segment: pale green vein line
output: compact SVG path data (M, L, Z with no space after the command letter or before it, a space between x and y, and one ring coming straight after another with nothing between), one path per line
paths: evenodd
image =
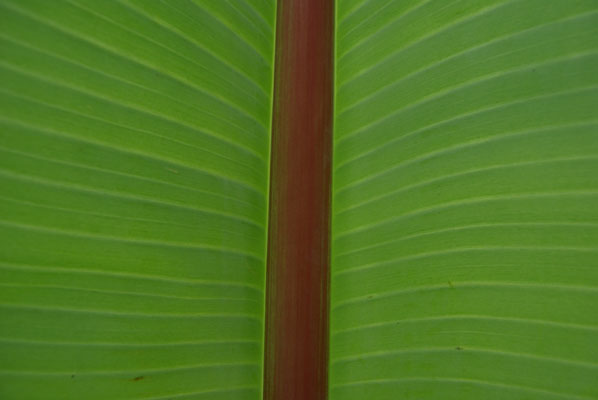
M242 43L251 49L264 63L264 65L269 65L269 60L254 47L251 43L247 41L235 30L230 28L224 21L208 11L205 7L202 7L193 1L192 5L206 13L226 27ZM161 1L166 5L175 10L179 14L194 23L197 22L174 6L175 3ZM207 52L216 56L198 43L190 37L186 35L181 31L179 31L181 36L185 37L188 41L193 43ZM235 67L235 70L252 81L255 85L259 87L260 91L267 97L269 94L264 91L253 79L246 75L244 71L240 70ZM127 4L130 8L134 8L138 10L138 8L128 3ZM230 65L230 63L219 57L217 58ZM174 30L177 29L169 25L170 29Z
M92 140L84 137L75 136L64 132L51 130L34 125L28 123L20 120L13 120L0 116L0 121L5 123L17 125L32 130L39 131L96 146L122 153L126 153L133 154L154 160L178 166L228 182L232 185L242 187L260 195L263 196L263 192L251 185L222 175L217 171L204 170L192 164L187 164L182 161L143 151L137 149L118 147L109 143ZM32 155L29 157L41 159L41 157ZM209 192L217 195L217 192ZM17 97L12 94L7 95ZM10 150L12 153L17 151ZM1 89L0 93L4 94ZM61 163L65 163L63 160Z
M54 211L62 211L72 214L97 217L118 220L119 222L128 221L152 223L158 225L190 228L194 229L198 229L198 225L189 225L177 223L166 220L162 220L142 218L125 217L117 214L105 214L92 212L88 211L62 207L51 206L28 201L24 200L11 198L0 195L0 201L12 203L18 205L26 204L35 208L39 208ZM248 222L262 231L264 228L248 220ZM224 232L235 233L230 231L222 230Z
M1 67L21 75L36 79L49 84L77 92L77 94L90 97L104 101L109 104L122 108L136 111L145 114L156 116L168 122L191 130L199 134L207 134L195 127L161 114L157 114L129 104L123 103L111 98L87 90L80 87L74 86L28 71L19 68L15 68L9 64L0 61ZM72 109L67 109L60 107L55 104L50 104L31 97L16 94L5 90L1 91L6 95L10 95L49 107L79 116L92 119L123 128L133 130L155 137L191 148L199 152L207 153L215 156L234 164L237 164L249 169L254 170L251 165L244 164L221 153L217 153L196 145L146 130L117 124L113 121L109 121L92 115L79 112ZM237 143L230 141L223 140L218 135L213 137L219 139L232 147L236 147L252 155L258 159L263 160L262 156L254 150Z
M19 338L4 338L0 337L0 343L6 343L14 345L36 346L61 347L100 347L133 348L147 349L165 347L180 347L195 346L218 345L227 344L234 345L253 345L261 343L260 341L242 340L206 340L194 342L183 342L149 343L132 343L110 342L61 342L32 340Z
M213 13L205 7L200 6L197 2L190 3L195 7L202 10L204 12L220 22L222 25L226 26L229 31L234 33L241 41L252 48L255 52L259 54L266 64L272 67L270 60L266 58L267 54L262 54L250 41L234 28L234 26L230 24ZM245 20L248 26L252 26L252 22L247 18L247 16L241 13L234 7L232 8L238 13L236 14ZM261 37L266 38L263 34L262 36L257 30L253 33ZM167 3L165 4L172 5L171 3ZM161 2L165 3L164 1Z
M46 57L70 64L76 67L127 85L133 86L149 92L158 97L162 97L170 102L192 107L192 108L212 117L228 125L242 130L246 130L246 128L233 122L230 118L223 118L205 109L201 109L193 105L182 102L178 99L155 89L126 79L89 66L80 62L43 49L31 46L14 38L8 36L0 35L3 40L10 42L31 52L40 54ZM200 133L214 138L232 147L238 148L262 158L255 150L246 147L233 140L214 131L205 126L200 127L189 127ZM67 86L66 82L50 79L44 76L44 80L62 86L75 88L75 90L85 93L89 93L94 97L105 99L117 105L122 104L117 101L109 97L105 97L101 94L95 92L91 92L76 86ZM161 115L150 109L138 108L134 105L129 103L123 103L126 107L134 109L138 111L154 115ZM165 114L164 119L183 125L178 119L174 120ZM13 67L17 72L33 74L30 72L26 72L22 69ZM3 65L9 65L4 62Z
M154 154L141 151L134 149L126 149L124 151L145 156L146 157L155 159L182 166L210 176L216 177L232 184L244 187L263 196L263 192L256 187L248 183L236 180L228 176L219 174L217 170L203 169L190 164L185 164L178 160L171 159ZM112 148L119 151L123 151L123 148L116 147L106 143L100 142L96 142L97 144L105 147ZM26 126L26 125L23 121L0 118L2 120L17 123ZM77 139L78 137L71 136L63 132L59 132L59 134ZM42 159L42 157L31 155L27 155L28 157L33 158ZM39 129L39 126L29 126L30 128ZM19 153L18 151L12 150L7 150L8 152ZM62 164L66 164L65 162L51 161ZM26 154L22 153L20 154L24 155Z
M383 147L400 142L410 137L427 130L470 117L491 111L495 111L516 105L521 105L531 101L544 100L565 95L596 91L598 86L592 86L579 89L559 91L543 95L520 99L503 103L495 104L491 106L466 112L419 128L408 132L385 143L367 151L362 153L355 157L347 160L337 166L335 170L359 158L365 157L374 154Z
M29 45L11 37L0 35L0 39L4 40L26 49L60 61L108 78L117 82L136 87L149 92L156 96L162 97L170 102L176 103L185 106L190 106L188 103L183 103L178 99L149 87L119 77L98 69L92 68L75 60L66 58L54 53L35 47ZM61 81L50 79L44 76L42 79L50 83L69 88L107 101L112 104L137 110L137 111L154 115L158 115L162 118L180 125L187 126L179 120L174 120L166 115L158 114L154 111L149 109L140 108L130 103L121 103L109 97L105 97L101 94L94 92L90 92L76 86L70 86ZM254 150L244 146L210 129L206 126L198 127L190 126L188 127L201 134L207 135L228 145L242 150L263 159L263 157ZM231 119L225 119L204 109L200 109L195 106L191 105L192 108L212 117L226 124L239 129L245 130L245 128L236 124ZM32 74L31 72L27 72L20 68L9 67L19 73ZM1 64L9 66L5 61Z
M499 36L493 39L468 48L432 63L421 66L420 68L405 75L397 79L387 82L385 86L355 101L343 109L338 111L338 114L357 107L376 96L376 95L390 87L417 76L434 68L442 64L484 48L495 44L499 42L509 40L550 26L578 20L598 13L597 11L591 11L560 19L540 24L529 28ZM553 39L547 39L545 43L553 42ZM545 42L534 42L535 46ZM518 47L517 52L525 48Z
M383 225L391 223L393 224L397 221L411 217L449 208L470 205L498 200L523 199L527 199L566 196L579 196L598 195L598 191L582 190L573 191L569 190L568 191L530 192L512 194L488 196L482 196L446 202L428 207L424 207L413 210L409 212L387 220L375 225ZM364 231L370 228L360 228L348 231L341 235L336 235L335 239L355 233Z
M235 388L219 389L189 392L183 392L171 394L155 397L143 397L133 399L135 400L169 400L183 397L186 398L190 396L203 395L209 394L214 395L227 393L248 392L253 392L257 391L256 385L252 386L240 386Z
M423 316L415 318L399 319L388 321L369 324L361 325L355 327L331 331L331 335L350 334L365 330L384 328L395 326L399 323L402 324L418 324L422 323L442 321L446 322L458 320L474 320L500 322L528 324L529 325L538 325L548 329L559 328L590 331L598 333L598 326L577 324L565 322L526 318L506 317L502 317L485 315L463 314L457 314L445 316L435 316L429 317Z
M79 375L92 376L109 376L128 375L134 372L149 374L158 374L187 371L198 369L213 369L239 367L259 367L258 363L237 362L237 363L196 364L188 365L175 366L167 368L140 369L122 370L87 370L79 371ZM0 370L0 374L5 375L41 375L58 377L71 374L71 370L59 371L51 371L17 370Z
M448 30L454 26L483 16L490 13L495 10L514 2L519 1L520 0L509 0L504 2L495 4L481 9L472 14L466 15L460 18L453 20L437 29L429 32L425 35L418 38L414 41L407 44L384 57L384 58L365 69L359 70L356 75L351 76L346 80L340 84L339 88L345 85L355 79L367 73L397 54L402 53L405 49L416 46L428 38ZM345 55L354 50L361 42L347 50L344 54ZM339 60L340 63L342 61L342 57Z
M192 211L196 213L204 214L210 212L203 209L197 208L181 203L169 202L155 198L146 197L130 194L102 190L92 186L84 186L61 181L56 181L38 177L30 176L6 170L0 168L0 176L5 175L21 180L24 180L43 185L76 190L100 196L140 201L157 205L161 205L183 210ZM258 226L263 229L264 228L256 224Z
M555 283L514 282L498 281L460 281L453 283L453 287L447 286L445 283L441 284L428 285L402 288L403 289L384 292L373 297L369 296L362 296L351 298L335 303L332 310L353 305L366 303L373 300L386 299L413 293L449 290L456 288L511 288L523 290L538 290L583 292L594 295L598 294L598 286L567 285ZM341 273L334 275L334 277L344 272L343 270Z
M336 55L340 65L340 60L350 52L354 50L380 32L386 29L391 25L393 25L410 14L420 9L431 2L431 0L424 0L403 11L402 13L393 16L393 18L382 25L376 27L377 29L371 32L366 36L362 37L349 48L342 53ZM345 35L341 39L347 36L352 31L377 14L383 11L386 5L376 11L376 14L372 14L368 19L364 19L357 24ZM347 82L341 83L340 87L344 86ZM452 0L453 4L458 0Z
M348 132L335 143L338 144L350 138L367 131L371 128L380 124L403 112L417 107L437 99L448 96L454 92L509 75L536 68L556 64L573 59L578 59L598 54L596 51L590 51L565 55L536 63L532 63L511 69L503 70L480 77L431 93L416 101L405 105L353 131ZM531 96L523 99L519 98L514 101L504 103L496 104L491 107L470 111L466 114L461 114L451 118L436 122L427 126L435 126L466 115L472 115L478 113L482 110L487 110L514 103L519 102L523 103L531 100L564 93L573 93L577 91L587 90L595 86L586 87L566 90L539 96ZM408 132L402 136L403 137L413 132ZM387 144L381 143L377 148Z
M573 395L570 393L562 393L533 387L490 381L462 378L428 377L405 377L407 378L384 379L356 381L349 383L331 385L333 391L337 387L356 387L366 385L388 384L406 382L443 382L455 384L471 383L476 385L487 386L493 389L496 388L500 388L508 390L514 390L537 393L540 394L560 397L560 398L580 400L595 400L595 399L583 396Z
M467 346L463 351L482 354L483 355L499 356L528 359L536 361L576 366L593 369L598 368L598 363L589 362L553 357L542 356L533 354L514 352ZM438 348L431 347L429 348L414 348L401 350L361 353L357 356L344 357L335 359L332 364L339 364L372 358L378 358L395 357L406 354L437 353L452 353L455 351L453 347L449 348L438 347Z
M193 313L151 313L127 312L108 310L58 307L56 306L40 305L5 303L0 303L0 308L9 309L23 309L50 312L57 312L71 314L84 314L101 315L117 317L134 317L152 319L181 319L185 320L206 319L228 319L251 320L257 322L261 322L261 318L252 314L230 313L203 313L199 312Z
M193 41L182 32L168 23L159 19L157 19L136 7L130 4L119 1L119 3L139 15L159 25L189 43L199 48L216 59L224 65L228 67L249 82L263 95L267 98L267 93L250 77L246 73L235 66L215 53ZM112 24L130 33L171 53L176 55L190 64L196 67L208 71L205 67L183 54L177 52L171 48L167 47L154 39L131 29L121 24L107 16L101 14L79 3L68 0L63 0L75 7ZM257 101L253 93L243 91L250 97ZM213 94L214 98L219 95ZM237 106L230 104L236 108Z
M598 124L598 120L584 120L573 123L558 125L540 126L522 130L502 132L498 134L458 143L452 146L442 148L439 150L421 154L411 158L406 159L394 164L390 167L365 176L362 178L353 181L337 189L335 195L354 187L368 182L386 174L416 163L450 153L457 152L466 149L510 139L521 136L532 135L541 132L545 132L556 131L564 129L574 128L591 127ZM363 159L371 154L370 153L348 162L343 165Z
M155 17L131 4L120 1L118 2L143 17L163 27L189 43L210 55L231 69L244 78L262 94L266 99L268 95L264 89L244 71L210 50L195 41L180 30L166 21ZM90 9L77 5L79 7L93 14L142 38L147 41L167 50L175 54L199 68L206 70L204 66L169 48L163 45L151 38L134 31L108 17L101 15ZM182 13L170 3L164 3L168 6L188 19L188 15ZM258 102L258 100L253 93L245 92L248 96ZM261 58L257 51L256 55Z
M115 197L123 197L163 204L181 206L190 210L195 210L207 215L217 216L241 222L263 230L263 226L248 218L238 215L214 210L206 208L192 207L187 204L167 201L159 197L134 195L126 192L114 191L106 191L99 189L95 186L77 186L82 189L95 191L96 189ZM197 226L182 224L164 220L159 220L124 217L113 214L107 214L84 211L70 208L58 207L41 204L34 202L8 197L0 195L0 199L16 202L24 203L53 210L66 211L81 214L112 218L118 218L133 221L139 221L157 223L167 225L196 228ZM94 171L103 169L98 169L73 163L49 159L28 153L24 153L10 149L5 149L0 145L0 149L10 153L18 154L35 159L54 162L58 164ZM137 179L145 181L145 178L109 171L105 171L116 176L122 176L133 177ZM187 188L200 194L206 192L197 189ZM163 182L147 179L147 181L163 183ZM173 184L171 185L165 184L167 186L180 186ZM59 184L67 182L55 181ZM4 169L0 167L0 172ZM45 181L44 177L40 179ZM229 199L223 196L224 199Z
M355 4L352 9L351 9L338 21L336 25L337 27L344 23L345 20L350 17L356 13L367 4L371 2L372 1L380 1L378 0L361 0L361 1Z
M535 166L545 164L555 164L563 162L576 161L591 161L598 160L598 156L593 157L589 156L581 156L577 157L569 157L553 158L523 162L494 165L488 167L476 168L471 169L452 174L442 175L431 179L418 182L407 185L359 203L354 204L350 207L339 211L335 216L344 214L350 211L364 206L388 197L394 196L399 193L408 192L414 189L428 186L457 177L461 177L476 174L482 172L496 171L523 167L528 166ZM359 226L349 231L346 231L336 237L342 237L355 232L362 231L366 229L370 229L381 224L378 222ZM403 217L411 215L408 213L401 216Z
M554 251L571 252L598 253L598 247L583 247L561 246L480 246L458 247L454 247L449 250L431 251L413 254L408 256L396 258L382 262L369 263L355 267L348 268L332 274L332 277L336 277L354 272L374 269L384 265L391 265L409 260L424 259L429 257L441 255L456 254L464 252L494 252L507 250L512 251Z
M51 289L86 293L111 294L124 295L133 297L166 299L181 300L186 300L194 302L199 301L239 301L255 303L260 303L259 300L246 297L228 297L224 296L220 297L203 297L183 296L169 295L153 293L127 291L111 290L92 288L86 288L79 286L71 286L47 284L9 283L11 282L0 282L0 287L31 289Z
M234 110L239 112L254 121L266 130L266 126L245 110L242 109L232 103L227 99L214 93L209 92L188 81L183 77L176 75L176 80L193 90L201 94L205 94L220 101L227 106ZM120 57L157 72L162 73L175 79L171 72L161 70L154 66L147 64L142 60L135 58L94 39L95 38L86 36L85 40L90 43ZM10 7L10 9L38 22L46 25L54 29L69 35L76 39L81 39L79 33L66 28L40 16L32 14L22 9Z
M272 32L274 28L270 22L265 18L261 12L254 7L252 3L245 0L233 0L233 3L239 1L243 2L250 10L252 10L253 14L258 17L258 19L262 21L268 29L271 33ZM225 0L228 1L230 4L230 0Z
M377 248L387 247L390 244L395 244L416 238L469 230L474 230L480 228L492 228L515 227L549 227L553 228L566 227L590 227L594 228L598 227L598 222L594 223L586 222L570 222L556 221L554 222L546 222L494 223L485 223L465 225L457 225L442 229L435 229L404 236L387 240L375 242L377 244L357 248L343 253L336 254L334 258L347 257Z
M154 281L154 282L175 284L188 286L192 285L196 287L205 286L218 286L225 290L228 288L245 289L249 289L258 293L263 293L263 287L246 283L242 283L231 281L212 281L203 279L185 278L153 274L143 274L125 271L109 271L90 269L82 269L58 267L44 265L44 266L24 264L8 264L4 262L0 262L0 268L16 270L26 270L43 273L49 272L63 274L98 276L104 277L117 278L134 279L142 281Z
M250 15L239 8L238 7L239 4L245 4L250 11L249 13L255 17L256 17L259 23L265 30L268 35L264 35L264 37L268 37L269 35L274 38L274 34L273 29L275 25L276 13L276 3L272 4L272 9L273 13L270 16L274 22L273 24L268 21L258 12L251 6L250 6L246 0L222 0L225 2L240 16L247 22L249 26L254 26L256 21L251 19ZM193 0L193 3L197 5L198 0ZM256 29L256 33L260 34L259 30ZM273 44L274 40L270 43Z
M262 263L262 259L256 255L225 247L212 246L203 244L197 244L181 242L155 240L125 237L101 235L79 230L64 229L12 222L13 221L0 220L0 226L24 230L34 231L56 235L72 236L94 240L147 245L162 247L177 248L184 248L188 249L216 251L225 254L231 254Z
M386 8L393 3L393 0L384 0L387 2L382 5L376 4L379 6L375 12L371 14L364 18L361 18L358 23L355 24L349 29L344 32L343 35L338 37L337 40L341 41L356 29L368 23L374 17L379 14L384 12ZM370 36L376 33L402 16L402 14L399 14L392 20L383 25L376 27L379 28L370 35ZM364 2L362 7L371 3L373 1L369 0ZM411 11L408 9L404 11L403 10L403 14ZM337 58L341 58L342 54L337 54ZM342 20L339 24L343 24ZM421 2L420 4L416 6L421 6ZM359 43L362 41L361 39Z

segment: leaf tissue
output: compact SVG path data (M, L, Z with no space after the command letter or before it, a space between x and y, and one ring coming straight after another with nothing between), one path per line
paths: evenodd
M0 0L0 399L13 400L173 400L550 399L598 399L598 1L589 0Z

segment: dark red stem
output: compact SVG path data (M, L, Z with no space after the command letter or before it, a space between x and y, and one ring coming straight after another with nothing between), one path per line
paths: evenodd
M264 400L321 400L327 396L329 301L330 191L332 132L333 46L334 11L333 0L278 0L275 84L273 118L268 249L264 389Z

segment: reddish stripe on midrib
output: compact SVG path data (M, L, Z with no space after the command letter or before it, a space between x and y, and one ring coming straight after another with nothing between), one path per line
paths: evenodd
M318 400L327 398L329 299L330 198L332 145L333 39L334 12L333 0L278 0L276 56L272 137L270 204L269 215L264 383L264 400Z

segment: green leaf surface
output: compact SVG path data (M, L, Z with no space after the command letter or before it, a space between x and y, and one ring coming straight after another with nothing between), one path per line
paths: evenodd
M0 221L0 399L259 399L262 383L265 254L273 46L274 3L267 1L94 1L1 0L0 5Z
M274 0L112 0L0 0L0 395L1 399L259 399L262 391L265 261L275 18ZM337 0L331 293L330 400L373 399L598 399L598 61L598 2L592 0Z
M526 0L338 1L336 30L336 79L333 194L330 384L330 399L590 399L598 397L598 75L598 5L597 1Z

